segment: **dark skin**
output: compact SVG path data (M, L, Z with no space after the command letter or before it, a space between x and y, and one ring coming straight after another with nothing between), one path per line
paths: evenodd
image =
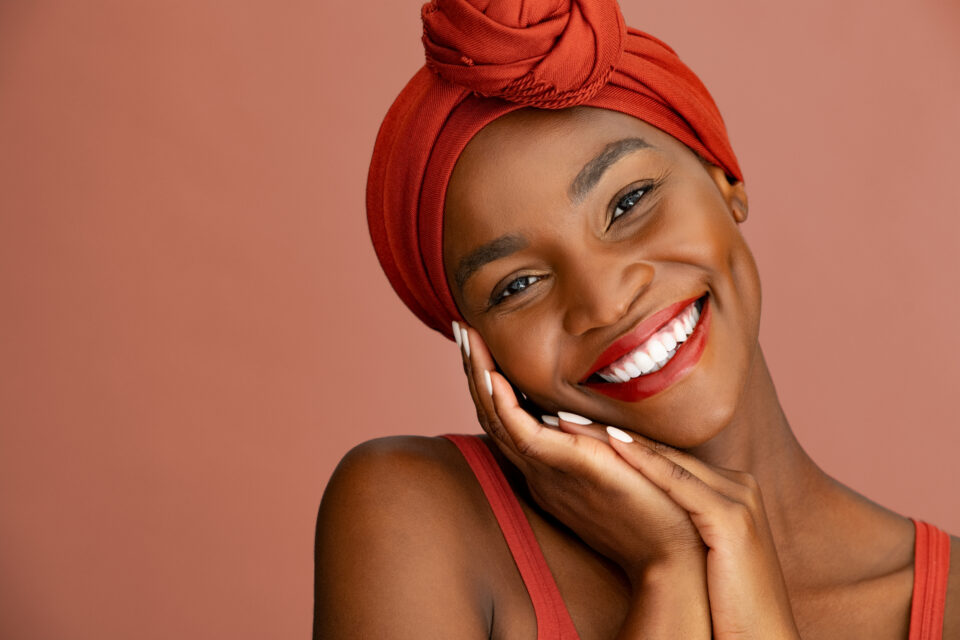
M519 110L485 127L465 148L448 186L444 232L444 263L472 353L460 353L479 420L529 519L581 638L906 638L913 577L913 525L906 519L871 502L827 476L801 449L782 410L757 338L761 298L758 272L739 228L748 213L746 189L667 134L624 114L586 107L554 112ZM534 638L537 627L528 596L479 487L456 448L443 439L395 438L365 443L347 455L328 485L318 519L316 638ZM578 384L599 354L620 335L666 305L707 292L713 307L709 340L697 367L660 393L636 402L617 401ZM952 563L943 638L960 638L960 562ZM643 140L589 173L592 179L576 180L591 161L623 140ZM497 254L465 275L463 263L482 246L505 237ZM560 420L556 429L540 424L538 413L573 412L594 421L586 426ZM614 439L599 425L615 425L634 436L629 444ZM960 543L953 538L952 557L960 559ZM528 396L521 408L515 389Z

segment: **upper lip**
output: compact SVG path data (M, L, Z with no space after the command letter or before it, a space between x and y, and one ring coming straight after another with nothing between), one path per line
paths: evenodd
M593 374L619 359L646 341L689 305L700 298L702 294L688 299L676 302L656 312L644 319L608 346L600 355L580 381L581 385Z

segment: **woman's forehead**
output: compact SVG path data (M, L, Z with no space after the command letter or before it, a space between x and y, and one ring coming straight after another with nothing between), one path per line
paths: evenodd
M536 162L539 167L551 176L564 167L575 172L606 146L620 139L640 139L646 141L650 148L666 153L675 153L678 148L687 149L681 143L648 123L623 113L605 109L581 106L561 110L521 109L502 116L487 125L471 139L458 160L450 180L450 189L473 188L503 174L527 173L535 169L530 163Z
M470 141L458 160L448 185L447 196L447 215L455 214L465 207L502 207L525 197L536 198L539 191L546 196L575 198L577 183L592 181L590 167L606 155L621 155L640 149L653 150L661 159L685 151L693 156L681 143L649 124L626 114L594 107L575 107L561 110L522 109L503 116L487 125Z

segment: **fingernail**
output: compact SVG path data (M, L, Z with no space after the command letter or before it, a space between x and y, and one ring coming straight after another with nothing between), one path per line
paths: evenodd
M541 419L543 423L553 426L559 426L559 421L558 417L550 415L541 415Z
M487 391L492 397L492 383L490 374L488 370L483 371L484 376L484 380Z
M467 331L464 327L460 329L462 341L462 346L467 357L470 358L470 345Z
M453 334L458 347L459 349L461 346L461 338L460 329L459 325L457 321L452 321Z
M621 442L625 443L629 443L633 442L633 438L628 434L621 430L615 427L611 426L607 426L606 429L607 433L613 438Z
M592 424L592 421L579 415L563 411L558 411L558 417L563 420L572 423L582 425L587 425Z

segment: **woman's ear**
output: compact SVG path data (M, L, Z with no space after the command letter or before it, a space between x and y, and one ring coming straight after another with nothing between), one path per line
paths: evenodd
M729 208L731 213L738 224L745 222L748 216L748 199L744 183L740 181L731 182L722 168L704 162L705 169L718 188Z

